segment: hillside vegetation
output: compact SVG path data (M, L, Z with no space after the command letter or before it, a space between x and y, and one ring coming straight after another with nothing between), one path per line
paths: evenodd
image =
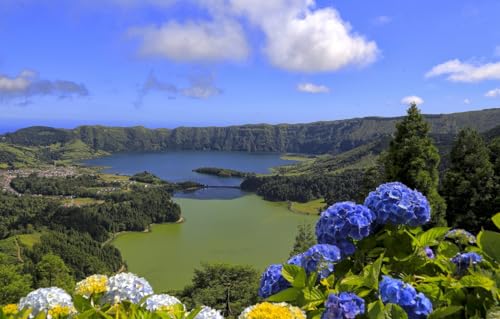
M45 127L29 127L0 137L0 141L11 144L27 146L47 146L59 143L64 146L79 139L92 150L109 152L132 151L197 150L252 151L263 151L301 153L309 154L340 153L376 141L393 133L395 125L401 118L366 117L345 120L318 122L306 124L289 124L269 125L265 124L219 127L181 127L174 129L149 129L142 127L125 127L83 126L70 130ZM481 132L491 129L500 123L500 109L485 110L441 115L426 115L426 120L431 124L433 137L438 141L452 138L461 128L470 127Z

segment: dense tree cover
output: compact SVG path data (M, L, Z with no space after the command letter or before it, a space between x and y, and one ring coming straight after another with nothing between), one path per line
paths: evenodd
M34 245L33 248L26 251L26 255L32 262L35 265L39 264L47 254L59 256L64 262L76 280L79 280L91 274L98 273L108 274L118 271L123 264L122 258L118 249L111 245L102 243L95 240L89 235L74 231L57 232L53 231L42 235L40 242ZM38 275L37 267L35 266L34 272L36 279Z
M56 201L50 199L39 197L23 196L19 197L14 195L0 192L0 239L5 238L18 233L27 233L34 227L39 227L44 226L44 216L50 216L56 210L59 205Z
M495 200L498 195L498 178L496 181L494 167L490 160L490 151L482 138L475 130L469 129L465 129L460 132L450 154L450 167L445 173L443 181L442 190L448 206L447 213L447 218L450 224L456 226L474 231L479 231L482 227L489 228L493 228L490 219L491 214L500 207L495 205ZM495 149L495 144L491 146Z
M0 217L0 234L4 237L14 233L19 233L30 227L40 228L45 227L56 230L72 229L84 233L90 234L95 240L104 241L109 238L110 233L122 231L141 231L147 229L150 224L154 223L177 222L181 215L180 208L176 203L172 202L170 194L166 187L153 187L147 188L138 186L133 188L131 192L117 192L96 196L105 199L104 203L94 205L65 207L58 204L53 200L38 197L24 196L20 197L6 194L0 194L0 209L3 213Z
M243 172L235 170L223 168L209 167L203 167L195 169L193 171L201 174L214 175L220 177L239 177L243 178L253 174L254 173Z
M297 227L297 236L296 234L294 245L290 253L290 257L300 254L304 252L317 243L314 231L314 229L311 224L302 224Z
M304 202L323 197L328 197L328 201L351 200L356 200L359 195L359 191L362 184L364 174L362 170L350 170L332 176L324 175L310 175L286 176L277 175L271 176L251 176L246 178L241 185L242 189L248 191L254 191L259 195L264 197L264 199L274 201L291 201Z
M130 180L144 183L153 184L159 184L166 183L163 181L157 176L147 171L142 171L144 172L137 173L130 177Z
M445 224L446 203L438 193L439 179L439 173L438 169L440 158L438 151L429 135L430 127L415 104L412 104L407 112L407 116L400 122L396 124L396 132L384 157L386 179L390 181L399 181L412 188L417 189L425 195L431 203L433 223L437 225Z
M6 257L0 253L0 305L18 302L20 298L24 296L31 291L32 287L32 278L29 274L23 273L22 268L20 265L11 264L6 261Z
M305 124L257 125L248 125L224 127L208 127L196 128L182 127L171 130L167 129L150 130L143 127L130 127L126 128L94 126L82 126L72 130L57 129L42 127L32 127L5 135L0 141L16 144L40 146L58 143L64 144L79 140L92 149L110 152L129 151L158 151L174 149L244 151L265 151L319 154L326 153L339 153L390 135L394 130L394 124L400 118L387 118L370 117L365 118ZM433 127L433 134L453 134L457 129L469 126L482 131L492 128L500 121L500 111L496 109L442 115L434 115L426 117Z
M249 266L220 264L203 264L200 269L195 269L194 275L191 284L185 287L178 295L183 302L190 308L197 306L205 305L217 309L222 310L222 314L227 318L236 318L239 313L245 308L257 302L258 298L258 291L260 274L253 268Z
M48 253L42 257L40 261L36 264L35 269L35 286L42 287L51 287L56 286L64 289L70 292L74 287L75 282L70 270L66 265L62 259L58 256L51 253Z
M90 197L96 193L88 190L88 188L99 187L120 187L120 182L107 182L100 179L95 175L84 175L60 177L40 177L35 174L31 175L26 177L16 177L11 182L11 187L20 193L32 194L73 196Z

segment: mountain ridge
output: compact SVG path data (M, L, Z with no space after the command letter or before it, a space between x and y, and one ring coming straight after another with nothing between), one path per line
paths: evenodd
M121 127L97 125L84 125L71 129L63 129L41 126L34 126L17 130L16 132L0 135L0 143L31 147L52 147L56 145L63 147L76 144L85 148L85 153L100 152L114 153L119 152L183 150L202 150L297 153L314 154L339 154L363 145L386 139L394 132L396 123L404 117L382 117L370 116L370 117L296 124L254 124L223 126L162 128L150 129L143 126ZM432 114L424 115L432 126L432 135L437 143L449 143L460 129L470 127L482 132L495 128L500 122L500 108L445 114Z

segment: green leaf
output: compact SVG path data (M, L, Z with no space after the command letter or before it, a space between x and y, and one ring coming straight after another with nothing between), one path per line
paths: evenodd
M482 251L490 257L500 263L500 250L498 246L500 242L500 233L495 232L491 231L481 231L477 237L478 246L482 249Z
M435 319L444 318L456 313L462 310L464 308L461 306L449 306L447 307L443 307L435 309L429 316L428 319Z
M384 304L379 300L376 301L369 304L368 305L368 318L371 319L385 319L384 310Z
M310 276L307 279L307 287L311 288L315 286L318 278L318 273L316 272L312 272ZM332 273L327 279L331 277L332 277L332 284L334 280L334 276ZM333 287L333 284L332 285Z
M92 307L90 300L80 295L75 295L73 299L73 303L75 307L76 310L80 313L84 312L88 309L91 309Z
M186 319L193 319L201 312L202 308L203 307L198 307L194 309L188 314L190 315L187 315Z
M78 319L86 319L91 317L96 314L96 309L94 309L92 308L78 314Z
M285 302L294 301L297 299L301 292L299 289L295 288L290 288L283 290L278 293L267 298L268 301L275 302Z
M282 275L292 286L295 280L298 276L302 276L301 272L305 275L305 270L301 267L293 265L288 264L284 264L283 267L282 271ZM304 282L305 280L305 276L304 277Z
M487 314L486 315L486 319L496 319L500 318L500 309L499 305L488 310Z
M373 264L370 270L370 272L369 279L367 283L369 288L376 289L378 288L379 282L380 272L384 256L384 254L382 254Z
M485 288L483 289L489 290L493 289L495 286L495 281L494 281L490 278L479 274L476 274L472 275L468 275L461 278L459 282L462 286L471 288L476 287Z
M296 275L292 283L292 286L298 288L304 288L306 285L306 281L307 275L304 269L302 268L300 268L300 270Z
M498 213L496 213L492 218L493 223L495 224L498 229L500 229L500 212Z
M443 238L450 229L451 228L445 227L436 227L423 232L425 233L420 233L417 237L417 241L419 246L423 248L423 247L436 245L438 244L437 240Z
M342 279L340 283L343 286L351 287L355 287L362 286L364 283L364 279L360 276L355 275L351 275Z
M396 304L391 304L391 303L386 305L385 310L385 314L387 319L408 319L408 315L404 309L400 306Z
M306 303L313 303L320 304L324 302L325 298L325 296L322 291L316 288L312 288L312 289L307 288L302 291L303 293L303 297Z

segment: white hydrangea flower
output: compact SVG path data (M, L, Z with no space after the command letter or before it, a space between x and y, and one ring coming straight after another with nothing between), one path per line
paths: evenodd
M180 300L175 297L171 296L167 294L160 294L158 295L153 295L148 298L145 302L145 308L149 311L153 312L161 309L167 307L173 306L177 304L182 304L185 310L185 307Z
M114 304L124 301L129 301L135 304L139 304L142 298L153 294L153 289L146 279L137 276L131 273L120 273L109 278L107 291L103 297L103 301L107 303Z
M194 319L224 319L219 310L215 310L215 309L209 307L203 306L201 311L196 315Z
M31 292L25 297L21 299L18 305L19 310L26 309L33 309L30 315L30 319L42 312L48 313L47 319L52 317L48 311L57 308L64 308L70 312L75 312L74 307L71 296L62 289L55 287L48 288L40 288L36 290Z

